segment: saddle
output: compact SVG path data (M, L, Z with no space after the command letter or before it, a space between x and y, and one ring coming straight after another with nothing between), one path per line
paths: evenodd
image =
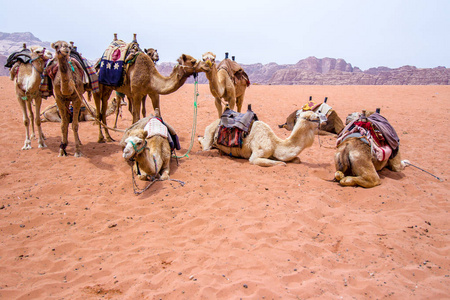
M246 73L238 63L232 60L228 59L225 59L220 62L218 66L218 70L222 69L226 70L229 76L235 85L237 80L245 80L248 87L250 85L250 81L248 76Z
M246 113L242 113L236 112L228 108L223 113L220 120L218 132L216 138L216 143L224 146L231 147L242 147L243 142L243 138L245 138L250 131L252 126L253 122L258 120L257 115L249 108Z
M31 50L26 48L27 49L22 49L21 51L13 52L7 59L7 61L5 65L3 66L6 68L12 68L14 64L18 61L22 62L23 63L28 63L31 59Z
M134 63L135 58L141 51L137 42L127 43L121 40L114 40L108 47L105 51L99 63L99 82L105 85L117 87L122 86L124 82L126 71L126 66L131 63Z

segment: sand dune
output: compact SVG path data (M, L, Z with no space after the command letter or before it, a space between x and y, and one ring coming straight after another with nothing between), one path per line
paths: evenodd
M197 141L187 157L171 162L171 178L184 181L184 187L175 181L157 182L140 196L133 194L130 167L124 162L118 142L97 144L98 127L86 122L80 124L83 158L74 158L73 134L69 129L69 157L59 158L60 128L59 123L43 123L48 148L38 149L36 140L32 141L33 150L22 151L25 134L21 112L15 96L13 83L6 77L0 77L1 126L0 199L0 299L278 299L339 298L444 299L450 294L449 231L449 112L450 86L252 86L248 89L244 105L251 104L259 119L269 124L278 136L287 137L289 133L278 127L293 110L301 107L310 96L319 101L325 97L343 119L349 112L378 108L399 133L403 158L443 179L443 183L412 166L399 174L384 169L381 173L382 185L371 189L341 187L332 180L334 172L334 137L322 137L300 155L302 163L270 168L253 167L247 160L230 158L215 151L201 152ZM187 84L178 91L161 99L163 119L177 129L182 147L178 155L186 153L190 142L193 119L194 85ZM214 102L207 85L199 85L197 137L216 116ZM118 126L123 129L131 124L131 115L125 110ZM119 142L122 133L113 132L112 136ZM51 98L43 102L44 107L54 102Z

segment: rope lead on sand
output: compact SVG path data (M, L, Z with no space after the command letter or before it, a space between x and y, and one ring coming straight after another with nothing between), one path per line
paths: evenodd
M409 162L405 162L405 164L412 166L432 176L439 180L439 181L443 182L444 180L433 174L419 167L414 165Z

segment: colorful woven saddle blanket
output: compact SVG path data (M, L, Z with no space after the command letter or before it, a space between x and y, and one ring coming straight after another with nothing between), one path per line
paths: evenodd
M232 60L228 59L223 59L219 64L217 68L219 70L223 69L226 70L229 76L232 80L235 85L236 81L242 79L246 81L248 87L250 85L250 81L248 76L241 66L236 62Z
M28 63L31 59L31 50L29 49L22 49L21 51L13 52L7 59L7 61L5 65L3 66L6 68L12 68L12 67L17 61L21 61L23 63Z
M218 132L215 138L217 144L223 145L229 147L242 147L243 140L250 130L253 122L258 120L257 116L253 111L249 110L245 113L239 113L227 108L222 115L220 120Z
M100 61L99 72L99 82L106 85L111 86L117 87L122 85L124 80L124 68L127 63L125 59L126 59L131 49L133 49L135 52L137 48L140 52L139 46L136 42L126 43L121 40L116 40L111 43L105 51Z
M95 69L89 61L85 58L78 52L77 51L72 49L70 53L70 57L71 57L77 60L77 61L82 67L85 73L83 77L83 80L86 85L88 90L92 90L94 92L98 92L99 90L98 76Z
M367 121L360 118L352 121L341 132L336 142L336 146L338 146L345 140L350 137L355 137L354 133L359 133L361 137L365 138L370 146L372 153L377 160L382 161L393 158L397 155L399 146L399 138L394 128L390 124L386 118L377 113L375 113L367 117Z

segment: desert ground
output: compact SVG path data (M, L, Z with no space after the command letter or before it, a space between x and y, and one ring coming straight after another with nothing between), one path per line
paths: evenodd
M73 132L69 130L68 157L58 157L61 136L59 123L42 123L48 148L38 148L37 140L32 140L32 150L21 150L25 137L22 114L15 95L13 82L7 77L0 77L1 128L0 197L0 299L385 299L444 299L450 296L450 259L449 168L450 148L449 122L450 86L272 86L250 85L243 105L251 104L259 119L267 123L279 137L286 138L290 133L278 127L293 110L301 108L311 96L318 102L328 96L328 102L343 119L351 112L379 108L399 134L402 158L442 179L442 181L412 166L397 174L386 169L380 172L382 184L374 188L342 187L333 181L335 137L323 136L299 155L303 163L267 168L252 165L246 160L222 155L216 150L202 152L196 138L218 116L208 85L199 85L198 108L194 145L188 156L171 162L171 178L185 182L184 186L175 181L156 182L141 195L134 195L130 167L123 159L120 146L121 132L111 132L115 142L97 144L98 127L91 122L80 123L83 158L75 158ZM190 146L194 115L194 84L187 84L174 93L160 98L163 119L177 130L182 148L177 154L182 157ZM131 115L125 107L117 127L123 129L131 125ZM53 97L43 101L43 108L54 103ZM146 187L146 182L138 181L139 188ZM107 123L112 125L114 118L110 116ZM152 111L149 100L146 109Z

